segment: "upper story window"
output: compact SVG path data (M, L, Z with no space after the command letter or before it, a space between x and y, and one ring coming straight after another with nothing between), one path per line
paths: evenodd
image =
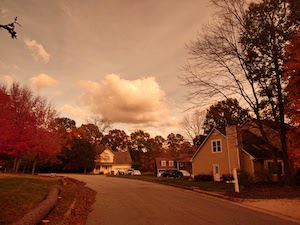
M166 166L166 161L161 161L161 166Z
M103 161L107 161L106 162L110 160L110 158L109 154L105 153L103 157Z
M221 140L214 140L210 143L212 143L212 151L213 153L217 153L222 152L221 145Z
M174 161L169 161L169 166L174 166Z

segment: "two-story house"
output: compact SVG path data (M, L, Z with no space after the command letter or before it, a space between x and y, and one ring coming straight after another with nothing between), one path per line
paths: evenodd
M248 124L243 127L231 126L226 128L226 134L225 134L214 128L201 145L191 159L192 165L192 175L195 176L199 174L211 174L215 181L220 181L222 174L232 174L234 168L244 170L250 174L255 175L257 171L269 170L272 174L273 160L274 157L272 149L260 138L258 129ZM278 148L278 136L274 135L274 144L272 148ZM282 161L279 157L278 162L282 170ZM269 134L276 134L276 132L270 130ZM274 178L278 178L275 175L274 173Z
M192 156L193 155L187 154L181 154L177 157L160 157L155 159L155 163L156 173L157 177L160 177L162 173L166 170L186 170L189 172L191 172L191 165L190 160Z
M132 167L132 159L129 152L127 151L112 151L112 149L108 146L97 146L96 148L95 167L93 171L94 174L117 174L119 170L120 171L123 171Z

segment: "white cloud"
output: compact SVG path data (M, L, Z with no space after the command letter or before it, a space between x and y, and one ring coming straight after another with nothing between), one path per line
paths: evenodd
M105 76L105 79L98 83L90 81L80 81L79 84L81 88L83 88L84 92L79 99L81 104L89 107L94 114L99 114L115 123L150 123L159 122L163 119L169 117L169 110L167 105L164 100L165 94L156 81L154 77L147 77L142 79L132 80L127 80L120 78L120 76L113 74Z
M40 44L35 40L29 39L25 39L24 41L27 48L32 51L31 52L33 57L36 61L43 61L44 63L48 63L50 59L50 54L47 53L42 44Z
M9 75L3 75L1 79L3 81L9 86L10 86L15 82L17 81L13 76Z
M30 82L31 84L39 89L44 87L51 86L55 86L57 84L57 80L53 79L53 78L46 74L44 74L42 73L37 76L33 77L30 78Z
M87 117L87 115L86 111L81 108L77 107L74 107L68 104L66 104L64 105L58 110L64 114L68 115L70 119L71 118L78 118L84 121L86 121Z

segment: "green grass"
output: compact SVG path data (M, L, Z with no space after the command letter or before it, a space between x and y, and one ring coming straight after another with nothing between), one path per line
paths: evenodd
M51 178L42 177L34 176L27 176L8 174L0 174L0 225L9 224L16 221L37 205L40 202L45 199L48 193L50 186L58 183L56 178Z

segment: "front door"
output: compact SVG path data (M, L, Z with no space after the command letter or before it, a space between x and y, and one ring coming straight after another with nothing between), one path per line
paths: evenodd
M213 173L214 181L220 181L220 173L219 164L213 164Z

